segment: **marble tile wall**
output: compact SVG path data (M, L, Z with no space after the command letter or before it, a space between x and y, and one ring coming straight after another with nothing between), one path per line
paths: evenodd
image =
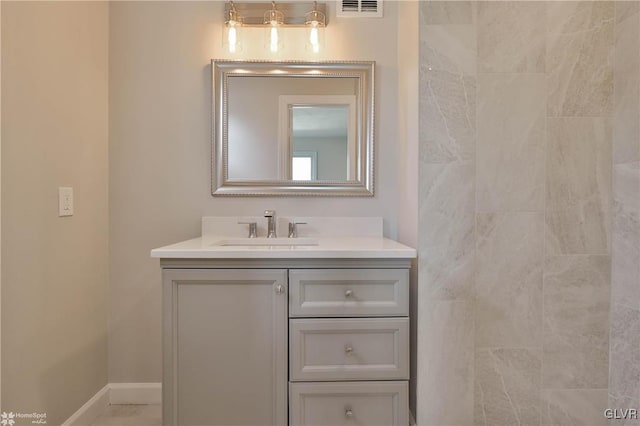
M420 253L418 277L419 287L418 322L417 425L459 426L473 424L474 327L473 292L475 269L476 119L477 54L476 9L472 2L420 2L420 113L419 224L418 249Z
M546 216L546 246L548 255L610 254L611 193L612 189L611 166L612 126L610 117L549 117L547 121L547 155L546 173L547 177Z
M478 148L476 158L477 180L477 210L484 212L507 211L537 211L542 212L544 204L544 168L546 103L544 74L489 73L479 75L477 116L478 120ZM479 9L486 9L488 4Z
M614 1L584 1L580 2L562 1L546 1L547 17L546 69L548 89L548 111L550 116L611 117L613 101L613 70L610 58L613 54L614 22Z
M478 213L476 217L477 234L476 243L476 272L474 298L475 344L476 348L504 348L539 347L541 343L542 329L542 277L543 255L543 214L536 212L498 212L496 213Z
M612 332L640 322L640 240L640 104L640 15L637 3L600 1L421 1L420 10L420 119L418 385L417 424L422 425L607 425L603 412L612 398L640 398L640 385L623 373L609 377L611 333L611 363L640 366L640 342ZM612 291L625 307L617 317L611 301ZM635 49L631 58L615 48L623 42ZM615 78L622 68L627 75L623 91ZM613 395L610 382L622 390Z
M610 288L610 269L611 261L609 256L572 256L547 256L544 269L544 302L543 351L542 386L546 389L606 389L608 385L608 351Z
M640 76L640 2L615 2L615 52L613 60L614 73L613 120L613 220L611 241L612 259L611 277L612 281L612 294L610 339L609 408L640 408ZM640 419L611 420L610 425L640 425Z

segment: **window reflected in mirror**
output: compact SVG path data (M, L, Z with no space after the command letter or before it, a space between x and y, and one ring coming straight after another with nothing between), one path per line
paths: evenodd
M317 180L317 152L295 151L292 160L292 180L307 181Z

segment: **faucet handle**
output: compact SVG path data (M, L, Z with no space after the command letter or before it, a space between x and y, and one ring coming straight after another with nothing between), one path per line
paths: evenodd
M294 222L289 222L289 233L288 237L291 238L297 238L297 225L301 225L306 224L308 223L304 222L292 221Z
M239 221L238 224L244 224L249 225L249 231L248 238L256 238L257 236L257 223L255 222L247 222Z

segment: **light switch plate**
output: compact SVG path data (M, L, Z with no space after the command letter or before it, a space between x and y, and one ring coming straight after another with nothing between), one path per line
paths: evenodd
M59 187L59 195L58 199L59 203L59 217L68 216L72 216L74 212L73 193L73 188L69 187Z

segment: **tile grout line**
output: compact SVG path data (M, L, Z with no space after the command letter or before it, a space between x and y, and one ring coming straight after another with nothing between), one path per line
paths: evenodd
M548 34L548 2L544 2L544 44L545 64L544 99L545 101L543 159L543 174L544 178L543 189L543 213L542 218L543 222L542 245L541 286L541 309L540 340L539 344L540 350L539 394L539 405L540 425L546 424L543 420L543 412L548 412L548 407L543 400L544 374L545 365L544 358L544 344L546 311L545 308L545 287L546 267L547 245L547 192L548 170L547 157L548 153L549 125L548 115L549 101L549 89L548 85L549 77L547 60L549 47L548 44L549 39ZM547 410L542 409L547 406Z
M480 102L478 100L479 87L480 83L479 76L478 42L479 36L478 9L478 2L473 2L472 19L474 27L475 61L475 86L474 113L474 146L473 169L474 200L473 243L473 265L471 311L472 356L471 355L472 362L470 367L471 375L471 391L472 397L471 418L472 424L476 424L476 390L476 344L477 331L476 329L477 289L478 249L477 245L478 241L478 186L477 182L478 166L478 152L479 148L478 139L478 110ZM484 401L483 397L483 418L486 426L486 418Z
M609 299L609 313L608 317L609 321L608 346L607 357L608 355L607 372L607 395L611 393L612 361L612 347L614 307L613 298L614 293L613 270L613 258L614 252L613 245L615 229L614 227L616 212L614 209L615 191L615 175L614 170L615 164L614 153L614 149L616 130L617 125L616 120L617 113L616 78L616 57L617 51L616 46L618 42L618 29L617 22L619 5L618 1L614 1L614 27L613 31L614 35L613 51L612 56L613 60L612 69L613 79L612 83L613 89L612 139L611 144L611 195L609 200L610 222L610 233L609 237L610 241L610 269L609 278L610 282ZM609 396L607 398L607 407L609 404Z

